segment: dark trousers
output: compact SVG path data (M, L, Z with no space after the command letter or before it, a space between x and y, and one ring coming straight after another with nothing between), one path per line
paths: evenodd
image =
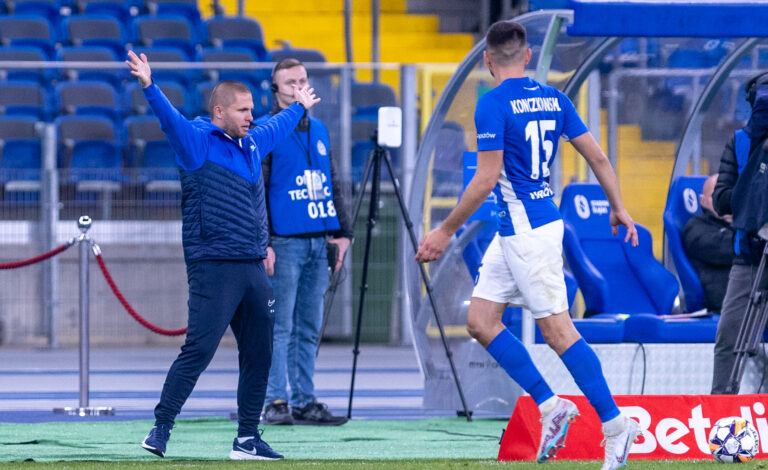
M757 266L741 265L733 265L730 272L727 288L721 311L721 315L718 325L714 350L714 359L713 378L711 394L725 394L731 373L735 365L736 359L734 351L741 325L745 317L751 291L757 272ZM763 282L767 278L764 273Z
M239 423L238 436L249 436L257 434L260 415L264 400L271 361L274 318L274 302L273 291L261 261L246 262L230 261L197 261L188 263L187 270L189 289L189 318L186 339L181 351L168 372L159 402L155 409L156 424L172 424L192 391L200 375L211 361L227 327L231 327L237 342L239 355L239 377L237 397Z

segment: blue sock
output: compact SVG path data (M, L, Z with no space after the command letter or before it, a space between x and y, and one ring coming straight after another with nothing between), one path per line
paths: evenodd
M552 391L536 367L524 345L509 331L505 329L498 334L487 347L488 353L503 367L510 377L518 383L535 401L539 405L554 395Z
M598 357L582 337L561 355L562 361L571 374L580 389L597 412L602 422L606 422L618 416L620 412L608 388Z

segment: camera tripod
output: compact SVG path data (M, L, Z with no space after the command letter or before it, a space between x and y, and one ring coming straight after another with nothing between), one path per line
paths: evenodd
M763 277L768 256L768 243L766 243L762 255L749 296L746 312L740 327L734 350L736 358L726 390L727 394L738 394L748 358L756 355L761 346L763 334L768 320L768 292ZM768 224L760 230L759 235L763 239L768 238Z
M354 389L360 340L363 310L367 286L370 250L372 239L372 232L378 220L381 185L381 167L383 161L388 171L405 225L408 231L414 254L418 248L418 242L400 190L399 183L394 173L389 151L378 144L377 136L375 132L371 139L374 143L374 147L369 154L361 181L361 189L356 199L352 216L353 221L357 220L361 207L366 185L372 172L372 177L362 273L353 354L353 363L351 377L347 417L351 419ZM471 413L468 409L441 321L433 295L432 287L423 264L419 264L421 278L425 285L444 350L450 366L457 390L467 421L471 421ZM325 298L324 318L319 338L322 337L338 283L332 279L331 286Z

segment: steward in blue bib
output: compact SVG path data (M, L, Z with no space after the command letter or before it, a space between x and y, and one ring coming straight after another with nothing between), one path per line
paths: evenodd
M276 236L310 238L329 235L352 238L352 230L348 222L348 217L339 196L334 189L340 187L331 157L328 130L321 121L311 116L304 116L292 134L277 145L273 150L262 162L262 170L267 190L267 205L270 223L270 233ZM256 125L262 124L272 117L268 115L257 120Z

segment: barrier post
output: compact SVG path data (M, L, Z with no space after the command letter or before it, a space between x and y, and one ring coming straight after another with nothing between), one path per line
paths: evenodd
M54 413L76 416L114 415L114 409L110 407L89 407L89 251L91 247L92 241L87 235L92 223L90 216L85 215L79 218L77 224L81 233L77 240L80 249L79 268L79 300L80 314L79 337L79 407L54 408Z

